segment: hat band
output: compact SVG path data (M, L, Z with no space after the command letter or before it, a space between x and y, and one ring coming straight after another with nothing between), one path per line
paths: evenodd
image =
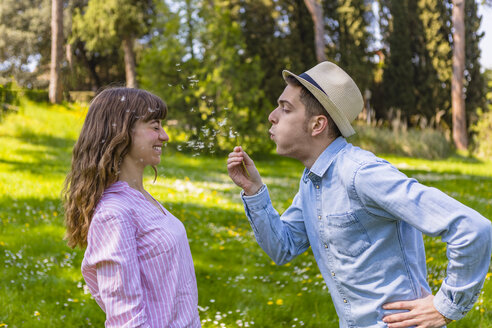
M300 77L312 84L314 86L326 95L327 95L325 91L319 86L317 82L312 79L307 73L303 73L298 76Z

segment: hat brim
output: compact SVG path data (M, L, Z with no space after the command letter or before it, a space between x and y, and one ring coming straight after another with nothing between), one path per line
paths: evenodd
M356 133L352 126L343 113L341 113L337 106L332 102L326 94L311 83L306 80L287 70L283 70L282 75L285 81L288 76L292 76L308 89L311 93L321 104L333 120L339 129L341 133L344 137L348 137Z

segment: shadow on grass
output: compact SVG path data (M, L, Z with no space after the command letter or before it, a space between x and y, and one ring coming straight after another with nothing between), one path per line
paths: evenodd
M36 150L31 147L26 147L22 145L17 148L16 153L20 156L31 160L28 162L18 161L7 158L0 158L0 162L11 166L12 171L25 171L37 174L52 174L67 173L70 165L71 157L71 151L74 144L74 140L67 138L61 138L46 134L35 134L26 130L16 137L16 138L25 144L35 146Z

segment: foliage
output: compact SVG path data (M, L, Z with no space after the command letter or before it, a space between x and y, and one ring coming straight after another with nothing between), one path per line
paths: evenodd
M3 85L0 85L0 105L8 104L13 105L17 105L19 104L19 100L18 87L15 83L16 82L9 82Z
M383 25L386 45L388 52L387 63L384 67L382 87L375 96L384 98L380 102L384 114L388 113L389 108L400 109L405 122L414 125L416 116L424 117L429 120L442 110L447 112L450 108L451 50L449 43L450 31L449 25L450 19L450 12L446 2L436 0L402 1L380 1L385 6L388 13L386 25Z
M467 123L470 127L478 119L477 114L477 110L481 109L482 111L486 110L485 97L485 80L481 73L481 68L480 61L481 51L479 47L479 42L483 36L483 32L481 33L478 32L481 22L481 17L478 16L476 1L466 1L465 4L465 61L465 85L466 91L465 106L467 114Z
M87 6L80 10L80 8L75 8L72 28L73 38L77 38L85 42L85 48L90 51L105 54L110 53L112 48L119 47L124 36L129 35L133 37L141 37L147 32L149 15L152 11L153 4L151 0L141 0L137 1L125 0L89 0Z
M171 13L167 7L160 7L167 15L160 16L155 28L163 32L153 40L153 45L144 55L139 69L142 86L162 96L170 108L169 118L177 120L179 127L187 131L189 135L187 147L196 151L214 152L229 149L240 142L253 152L268 149L266 131L267 113L273 106L264 100L264 92L259 88L260 82L264 76L259 66L259 58L247 56L239 24L234 19L238 9L225 3L217 1L214 6L203 5L198 12L187 15L191 7L184 7L180 13ZM194 30L187 29L181 30L176 22L184 17L193 17L195 14L200 18L193 24ZM201 45L198 54L190 43L190 38ZM188 37L188 33L196 33L192 37ZM184 35L179 40L175 35Z
M35 87L38 83L34 77L41 72L31 72L28 67L40 59L41 64L49 62L50 46L50 21L48 18L51 14L51 0L2 0L0 3L0 84L7 83L13 77L20 84L24 86L30 84Z
M86 110L76 106L66 107L27 103L17 115L9 116L0 126L0 179L0 309L0 326L17 327L100 327L104 325L104 314L87 292L80 271L83 250L68 248L62 238L64 233L60 192L64 178L70 164L70 152L80 130ZM152 185L153 173L150 169L145 176L145 187L183 222L186 228L193 256L199 291L199 311L203 327L302 327L334 327L338 325L335 311L311 251L307 252L283 267L274 265L256 243L244 213L237 188L227 177L224 158L194 157L170 151L168 146L164 152L163 163L157 168L160 173L156 183ZM384 156L405 173L430 186L437 187L488 217L492 217L492 191L488 187L492 181L492 163L453 158L443 161ZM298 187L302 165L294 161L275 156L255 161L273 196L274 206L282 213L290 203ZM476 305L464 319L450 324L450 328L491 327L492 315L488 310L492 305L492 283L490 273ZM425 238L429 279L432 288L435 293L443 279L446 266L444 244L436 238Z
M280 74L284 68L299 74L316 64L313 22L303 0L193 0L177 1L145 0L65 0L65 33L68 39L65 59L62 64L63 83L67 90L90 90L94 92L108 85L123 85L125 80L124 54L120 44L134 44L140 85L162 96L171 108L170 116L189 136L186 147L201 151L224 151L239 141L251 151L267 153L272 149L266 133L267 117L285 86ZM451 62L451 0L327 0L322 2L326 29L326 54L329 60L336 62L352 76L364 95L366 90L373 92L370 103L377 120L391 121L399 109L403 124L415 127L423 124L443 130L451 127L450 83L452 71ZM31 88L47 85L40 77L48 70L50 47L49 26L50 0L5 0L0 3L0 84L13 78L22 86ZM479 42L482 36L478 31L480 20L476 1L466 1L466 104L469 124L476 123L476 109L486 110L484 99L484 83L481 75ZM375 2L379 4L378 10L373 12ZM382 32L380 41L376 31Z
M477 113L478 117L477 122L470 129L475 133L474 138L474 153L477 156L488 159L492 159L492 106L489 106L489 111L485 112L478 110Z
M365 90L370 88L373 82L374 76L373 70L375 65L371 61L369 49L371 44L374 42L374 38L369 32L369 26L374 22L374 16L371 10L371 3L365 0L337 0L337 1L324 1L325 10L329 19L329 37L331 42L328 46L328 53L331 61L338 63L356 82L363 95Z

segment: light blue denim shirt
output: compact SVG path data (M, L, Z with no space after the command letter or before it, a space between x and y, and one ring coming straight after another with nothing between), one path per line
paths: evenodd
M434 299L434 304L438 311L449 319L458 320L470 310L477 299L489 267L492 244L490 221L437 189L427 187L406 176L389 163L364 150L353 146L340 136L319 157L310 170L305 169L296 195L291 206L280 216L273 207L266 187L262 188L258 194L251 196L242 195L245 209L259 245L279 265L288 262L311 247L318 265L331 294L339 319L340 327L388 327L382 320L383 316L390 313L382 309L382 305L389 302L422 298L431 293L426 277L426 261L422 233L432 236L439 236L447 245L447 256L449 260L447 275Z

